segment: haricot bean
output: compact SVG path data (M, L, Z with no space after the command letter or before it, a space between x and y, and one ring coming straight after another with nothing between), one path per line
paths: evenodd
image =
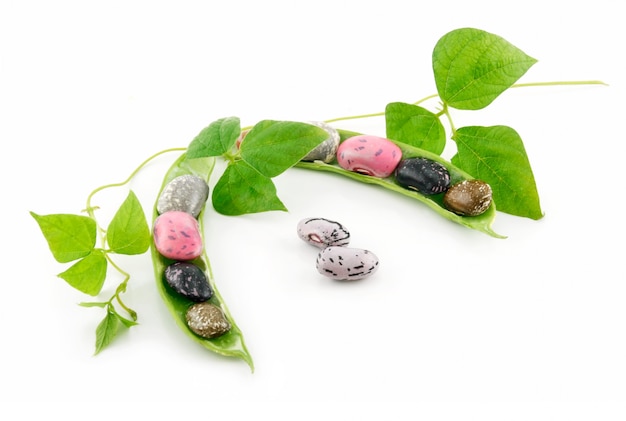
M379 260L377 256L370 251L364 249L343 247L339 246L329 246L319 252L316 262L316 267L319 273L330 278L337 280L358 280L366 278L376 272L379 266Z
M341 223L324 218L305 218L300 221L297 226L297 232L299 237L307 243L319 248L324 248L330 246L345 246L349 244L350 238L350 233Z
M235 323L215 285L203 241L202 217L208 192L207 180L212 171L215 161L213 157L187 161L184 153L170 168L165 176L159 197L154 207L153 216L154 237L152 254L157 286L165 304L179 326L194 340L210 350L219 354L244 359L253 370L253 362L245 344L242 332Z

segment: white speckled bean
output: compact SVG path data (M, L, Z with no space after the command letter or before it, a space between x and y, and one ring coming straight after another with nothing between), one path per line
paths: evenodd
M344 246L349 244L350 235L347 229L339 223L334 221L323 218L307 218L300 221L297 226L297 232L299 237L307 243L319 248L324 248L330 246Z
M376 255L368 250L353 248L331 246L320 251L317 258L316 265L318 272L323 275L336 280L357 280L365 278L371 275L377 271L379 265L379 261Z

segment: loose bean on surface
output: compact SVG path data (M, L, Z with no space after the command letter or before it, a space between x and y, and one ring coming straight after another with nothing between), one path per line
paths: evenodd
M316 262L316 267L319 273L327 277L337 280L358 280L366 278L376 272L379 266L379 259L375 254L367 250L361 249L335 246L331 246L325 248L319 252Z
M349 244L350 238L350 234L346 228L338 222L322 218L305 218L300 221L297 226L297 233L300 238L307 243L319 248L324 248L328 246L344 246Z

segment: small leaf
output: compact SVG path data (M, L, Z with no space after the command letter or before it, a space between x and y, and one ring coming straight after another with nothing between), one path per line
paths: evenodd
M420 148L439 155L441 154L445 147L446 141L446 135L445 130L439 118L430 111L416 105L404 103L396 102L388 104L385 111L386 131L387 138Z
M135 321L125 318L118 313L116 313L116 316L123 326L127 328L138 325L139 324Z
M55 259L61 263L67 263L81 258L88 255L95 248L96 236L96 224L93 219L85 216L70 214L62 214L38 215L30 211L31 216L35 219L48 243L50 249Z
M187 159L202 158L212 156L218 156L222 155L230 150L236 141L241 132L239 117L228 117L217 120L201 131L192 141L188 146L187 155Z
M151 236L145 215L139 201L134 193L130 191L127 197L112 219L107 230L107 241L112 252L120 254L131 255L141 254L147 251L150 245Z
M275 210L287 210L276 194L276 189L271 179L261 174L244 161L236 161L228 166L214 187L212 197L213 206L217 212L226 215L238 215Z
M449 106L457 109L476 110L486 107L502 93L517 81L537 60L531 57L501 37L481 30L470 28L461 28L450 32L445 35L437 42L432 55L432 62L435 80L439 96Z
M106 277L107 267L107 262L103 251L99 249L94 249L90 254L75 263L65 271L57 275L66 281L70 285L76 289L86 294L93 296L97 295L101 290Z
M242 159L262 174L268 177L274 177L280 174L297 163L313 149L327 138L328 134L325 130L310 124L298 122L264 120L256 124L247 135L240 149Z
M490 184L492 188L494 201L498 204L498 210L513 215L538 219L543 217L536 185L532 169L521 138L515 130L506 126L472 126L459 128L453 138L457 144L457 153L452 159L452 163L474 176Z
M112 310L108 309L105 317L99 324L96 330L96 335L95 354L97 354L107 347L115 337L119 330L120 322L118 317Z

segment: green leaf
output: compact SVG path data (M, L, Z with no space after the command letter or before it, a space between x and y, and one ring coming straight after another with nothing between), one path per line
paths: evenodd
M287 209L277 196L275 186L271 179L263 175L243 161L236 161L228 166L214 187L212 197L213 206L217 212L226 215L238 215L275 210L287 211Z
M218 120L212 123L198 134L189 145L187 152L187 159L202 158L212 156L218 156L222 155L230 150L236 141L241 131L239 117L226 117Z
M498 203L498 210L513 215L532 218L536 220L543 217L534 175L521 138L515 130L506 126L494 126L488 127L473 126L459 128L453 138L457 144L457 153L452 159L452 163L476 177L490 184L492 188L494 201Z
M112 219L107 230L107 242L112 252L119 254L132 255L141 254L149 250L151 237L146 218L140 203L135 194L129 190L129 194Z
M94 220L85 216L70 214L62 214L38 215L30 211L31 216L35 219L48 243L50 249L55 259L61 263L65 263L76 260L88 255L94 249L96 240L96 224Z
M109 345L118 333L119 331L120 322L118 317L113 310L108 309L106 315L102 321L98 324L96 331L96 335L95 354L97 354Z
M138 325L138 323L129 319L125 318L118 314L117 315L118 319L124 327L128 328Z
M280 174L297 163L319 144L327 138L328 134L325 130L310 124L299 122L265 120L256 124L246 136L245 140L241 145L240 150L242 159L262 174L271 178Z
M459 109L476 110L486 107L502 93L516 82L537 60L531 57L501 37L484 31L472 28L464 28L450 31L438 41L433 51L432 62L437 91L440 97L448 106Z
M419 106L405 103L396 102L388 104L385 110L386 132L387 138L399 141L406 144L420 148L439 155L441 154L445 147L446 141L446 135L445 130L439 118L431 112Z
M97 295L101 290L106 277L107 267L107 261L104 252L100 249L94 249L90 254L75 263L65 271L57 275L66 281L70 285L76 289L86 294L93 296Z

